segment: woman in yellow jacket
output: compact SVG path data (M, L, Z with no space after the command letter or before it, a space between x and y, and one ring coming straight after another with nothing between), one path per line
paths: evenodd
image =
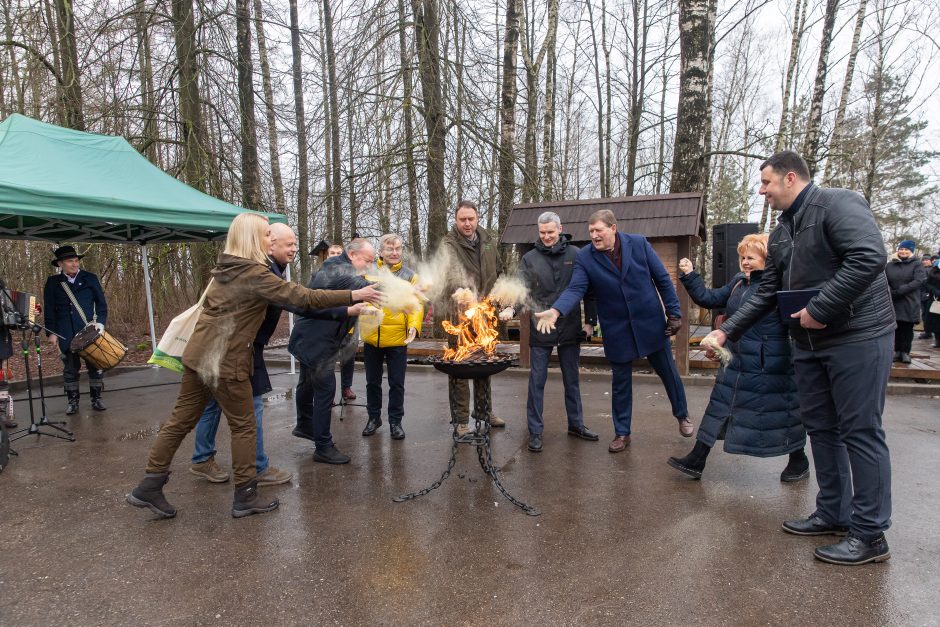
M364 346L364 361L366 381L368 422L362 432L363 436L372 436L381 425L383 362L387 364L387 375L389 387L388 420L392 439L399 440L406 438L401 424L404 413L404 385L407 362L407 345L415 339L420 331L423 317L422 307L410 313L393 312L386 308L380 325L361 330ZM418 276L402 262L403 244L401 237L395 234L386 234L380 238L378 247L379 259L377 263L380 269L384 267L400 279L417 284Z

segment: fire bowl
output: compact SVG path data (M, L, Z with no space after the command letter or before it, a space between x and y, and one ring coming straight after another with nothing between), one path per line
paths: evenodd
M510 367L513 363L514 356L495 353L493 354L461 361L448 360L440 357L433 357L428 360L436 369L450 376L461 379L478 379L490 377Z

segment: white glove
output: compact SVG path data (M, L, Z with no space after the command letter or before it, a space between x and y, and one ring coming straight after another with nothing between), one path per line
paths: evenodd
M417 337L418 331L415 327L410 327L405 341L405 345L407 345L414 341Z
M542 312L538 312L534 314L537 319L536 328L539 333L545 334L549 333L555 329L557 320L559 316L559 312L553 309L550 309Z
M103 333L105 328L103 323L97 322L96 321L95 325L99 333Z
M678 266L679 270L684 274L689 274L693 272L694 268L692 262L688 258L684 258L679 261Z
M508 306L501 310L498 315L498 318L503 321L507 321L511 319L515 316L515 311L512 306Z

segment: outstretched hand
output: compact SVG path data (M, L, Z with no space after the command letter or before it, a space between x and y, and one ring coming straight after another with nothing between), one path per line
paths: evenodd
M356 290L352 290L351 294L354 301L368 302L376 306L382 306L383 302L383 296L381 291L375 287L375 283Z
M503 321L507 321L511 319L515 316L515 309L511 306L507 306L499 312L498 316L499 320Z
M541 312L537 312L533 315L537 318L536 328L539 333L546 334L555 330L557 321L560 315L558 311L553 308Z

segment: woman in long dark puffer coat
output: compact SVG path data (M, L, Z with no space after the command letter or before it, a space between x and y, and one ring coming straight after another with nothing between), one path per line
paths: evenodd
M669 457L669 465L698 480L701 476L709 453L719 438L724 437L726 453L765 457L789 454L789 462L779 478L785 482L796 482L809 476L809 463L804 451L806 436L800 418L787 329L775 309L747 331L739 341L728 344L731 360L720 369L704 416L698 430L696 444L689 454L681 458ZM738 246L741 271L722 288L708 289L687 258L680 261L680 279L694 302L703 307L725 309L728 316L733 315L757 290L764 267L767 253L767 235L747 235Z
M926 279L926 273L920 262L914 258L915 242L911 240L904 240L898 246L896 257L890 260L886 267L885 272L890 289L897 325L895 332L894 361L906 364L911 364L910 354L914 333L914 326L919 322L921 310L920 293Z

